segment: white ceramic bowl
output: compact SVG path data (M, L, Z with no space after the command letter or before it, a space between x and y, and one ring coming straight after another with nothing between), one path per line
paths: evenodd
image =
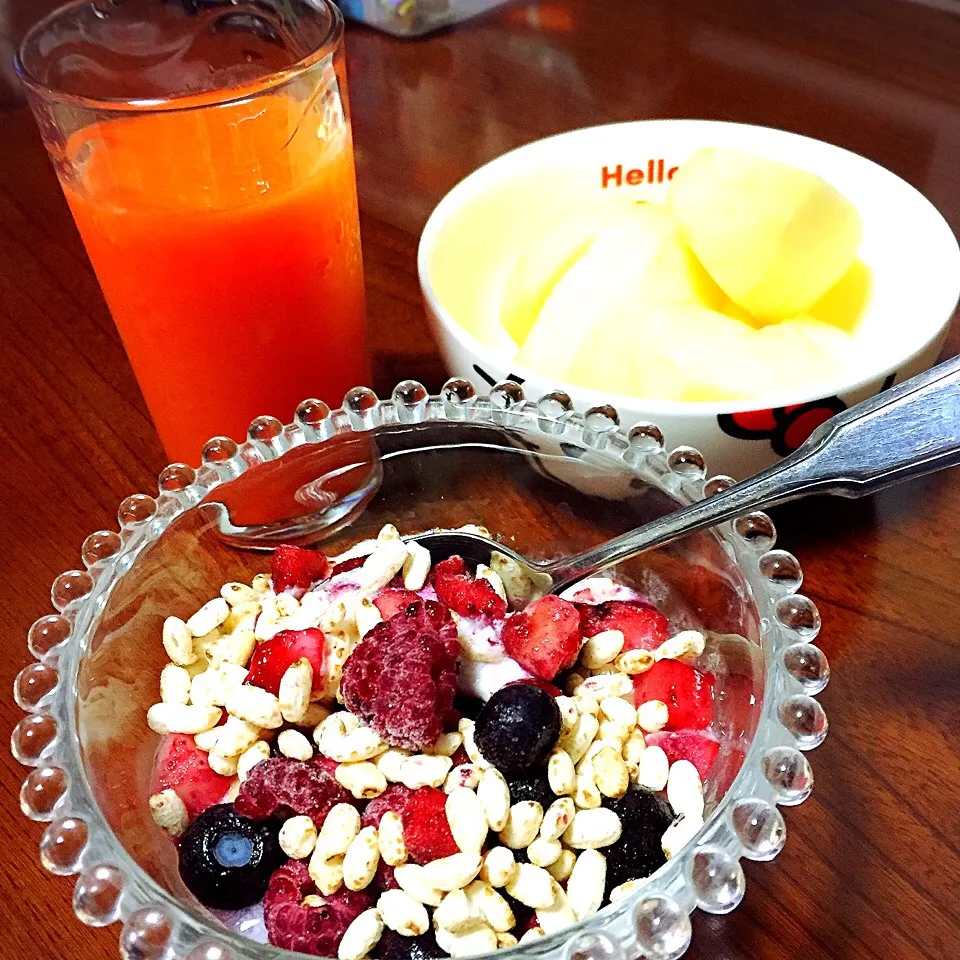
M652 421L662 428L668 449L682 442L697 446L713 469L740 478L768 466L798 446L825 418L931 366L936 360L960 294L960 247L946 222L929 201L905 181L871 161L830 144L775 129L730 123L692 120L650 120L588 128L545 139L510 152L475 171L446 195L428 220L419 247L418 268L428 313L450 373L496 383L509 378L522 383L529 396L560 389L576 398L581 409L613 404L624 427ZM854 203L864 223L860 257L872 273L872 289L855 335L857 359L843 378L808 388L739 402L680 402L601 393L550 378L513 362L514 345L497 321L503 280L519 255L547 227L574 213L591 209L615 191L631 199L662 200L670 171L696 150L709 146L733 147L790 163L823 177Z

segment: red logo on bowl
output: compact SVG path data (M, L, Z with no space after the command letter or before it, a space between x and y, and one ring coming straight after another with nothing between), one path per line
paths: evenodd
M667 167L666 162L663 158L655 159L651 158L647 162L646 167L626 168L623 163L609 166L604 165L600 172L602 189L613 187L632 186L644 183L653 184L661 184L672 179L679 166Z

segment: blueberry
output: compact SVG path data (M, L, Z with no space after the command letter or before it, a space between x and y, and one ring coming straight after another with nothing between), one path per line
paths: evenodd
M561 716L553 697L538 687L524 684L503 687L493 695L477 716L474 731L476 746L485 759L504 773L521 772L542 764L556 743L561 729Z
M615 887L628 880L648 877L667 861L661 843L663 833L674 819L674 813L669 803L661 796L645 788L630 789L623 797L616 799L604 798L603 805L617 813L622 823L622 836L616 843L602 849L607 861L606 896Z
M521 773L511 773L505 775L510 792L511 804L526 801L536 801L546 810L557 798L556 794L551 790L546 772L542 768L525 771Z
M279 845L277 828L275 824L257 822L237 814L230 805L218 805L209 808L196 818L181 838L179 852L179 866L181 877L186 885L203 905L219 909L238 909L255 904L263 897L272 874L286 859Z
M446 953L439 947L432 931L413 937L403 936L389 929L384 929L383 933L373 955L380 960L436 960L447 957Z

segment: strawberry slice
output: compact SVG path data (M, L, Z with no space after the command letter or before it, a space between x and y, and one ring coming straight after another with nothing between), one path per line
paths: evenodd
M580 615L583 637L591 637L606 630L619 629L624 635L624 650L642 649L653 651L668 638L668 622L666 617L652 606L641 601L627 600L621 601L615 600L595 604L577 604Z
M573 665L581 649L580 617L575 605L556 596L548 595L537 600L522 611L512 614L505 622L502 637L506 652L524 668L543 680L550 681L562 670Z
M282 631L256 648L251 659L246 683L258 686L278 696L281 678L288 667L301 658L309 659L313 670L313 692L320 690L324 684L324 656L325 636L319 628L309 628L298 631Z
M422 598L414 592L404 589L385 588L372 601L385 621L404 610L412 603Z
M486 615L499 619L506 616L506 603L496 592L488 581L470 576L463 558L456 556L452 556L435 565L432 572L433 583L439 600L459 615L467 617Z
M305 591L315 582L329 577L331 567L330 562L321 551L309 550L290 545L279 545L273 553L271 574L274 591L278 594L288 590Z
M720 748L719 742L709 734L696 730L682 730L678 731L662 731L645 735L645 740L648 746L660 746L671 764L677 760L684 759L692 763L699 772L701 780L705 781L718 756Z
M168 734L162 740L157 751L151 776L150 789L151 795L172 788L184 803L191 820L209 807L222 802L234 779L215 773L209 765L207 754L196 747L192 736L183 734Z
M461 852L452 834L446 814L446 794L437 788L426 786L414 790L400 810L404 836L409 857L414 863L423 864Z
M678 660L664 659L659 661L648 671L634 677L634 699L637 706L651 700L660 700L667 704L669 712L666 730L704 729L711 723L714 713L714 678L712 674L699 671L693 667Z

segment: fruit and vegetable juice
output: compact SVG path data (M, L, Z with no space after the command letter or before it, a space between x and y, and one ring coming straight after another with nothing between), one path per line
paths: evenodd
M352 146L345 102L337 16L328 12L329 53L304 67L324 24L300 34L296 3L284 4L272 20L259 8L212 4L200 10L148 0L134 0L112 12L103 26L88 17L84 5L73 8L69 28L59 25L64 50L77 47L69 30L82 31L82 56L57 63L48 55L41 75L50 86L97 97L117 94L130 100L120 108L73 109L73 120L52 130L44 120L63 116L62 103L51 111L30 91L68 202L169 458L197 463L203 442L217 434L243 440L250 420L267 413L289 422L299 401L314 395L336 406L349 388L369 380L364 324L364 291ZM118 38L134 64L118 60Z

